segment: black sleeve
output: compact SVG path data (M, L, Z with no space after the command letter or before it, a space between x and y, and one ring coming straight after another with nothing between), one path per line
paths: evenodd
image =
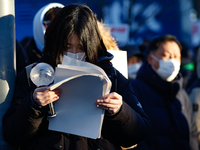
M5 139L10 142L17 145L23 144L29 141L38 131L38 129L45 115L46 111L44 108L35 107L32 103L30 97L31 99L32 94L31 89L28 85L26 77L26 73L25 69L24 69L17 78L16 81L15 85L15 89L11 105L10 106L5 114L3 118L3 130Z
M117 93L121 95L123 99L123 104L120 110L116 115L112 116L105 116L105 126L108 126L104 132L109 132L109 135L112 135L112 139L113 137L121 146L125 147L129 147L138 143L143 140L144 140L150 129L150 122L141 105L136 97L130 84L129 81L118 72L117 76Z

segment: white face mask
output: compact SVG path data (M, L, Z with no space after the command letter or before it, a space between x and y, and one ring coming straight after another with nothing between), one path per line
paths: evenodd
M142 65L142 61L141 63L137 63L129 65L128 68L128 77L129 79L133 79L133 81L136 77L138 71Z
M85 57L86 57L84 52L78 53L64 52L63 53L63 54L68 56L68 57L82 61L85 61Z
M166 60L160 59L160 60L153 55L151 55L153 59L154 57L154 59L159 62L159 68L157 69L154 68L154 66L152 66L153 69L162 79L167 81L170 82L175 79L175 78L179 72L180 68L180 62L175 59L170 59Z

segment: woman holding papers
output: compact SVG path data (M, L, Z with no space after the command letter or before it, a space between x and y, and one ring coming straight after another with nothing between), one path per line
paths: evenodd
M40 59L38 63L43 62L50 64L53 68L55 68L62 63L63 56L67 55L71 59L77 59L94 65L101 68L107 75L112 83L112 86L109 94L104 95L104 98L99 98L94 101L94 108L100 110L105 110L105 111L100 138L94 139L67 133L49 130L48 127L49 123L48 119L48 104L52 102L58 102L64 93L59 89L52 90L48 87L37 87L27 78L25 69L18 77L16 83L12 104L4 116L3 121L3 128L5 139L9 142L20 147L22 149L32 149L36 150L40 149L49 150L53 149L74 150L101 150L119 150L123 147L129 147L136 144L144 139L149 130L149 120L143 110L141 105L135 96L128 80L113 67L110 61L113 57L106 49L102 40L98 27L96 17L90 8L84 5L79 5L71 4L61 9L47 29L45 36L45 45L42 58ZM29 87L28 80L31 82ZM80 86L78 83L76 86Z

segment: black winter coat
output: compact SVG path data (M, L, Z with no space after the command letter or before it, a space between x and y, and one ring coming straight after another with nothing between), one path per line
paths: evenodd
M25 37L21 42L22 46L23 46L30 61L30 64L37 62L41 57L42 55L42 53L37 47L33 37Z
M176 79L176 80L172 82L168 82L161 79L153 70L150 65L146 61L140 69L137 76L136 80L132 81L131 84L137 97L141 103L145 112L151 120L152 124L152 130L151 130L148 138L144 141L138 144L135 150L190 150L190 149L194 150L198 150L197 134L197 130L194 118L192 112L192 106L189 99L187 93L183 90L182 85L183 81L179 74Z
M25 50L19 41L16 40L16 70L18 75L21 71L22 71L24 67L30 64L30 61L27 55Z
M35 150L52 150L56 149L69 150L98 150L96 149L105 150L118 150L122 148L119 146L127 147L131 146L143 140L147 134L149 130L149 119L140 106L138 101L130 85L128 80L125 78L117 71L117 74L114 73L112 65L108 58L111 56L105 56L98 64L107 74L110 78L112 82L113 86L111 91L114 91L114 86L117 86L117 91L123 98L123 104L119 112L113 116L105 115L103 122L102 131L102 137L99 139L91 139L70 134L53 131L48 130L47 111L48 111L46 107L39 108L33 105L31 101L32 91L36 88L31 82L31 87L28 86L26 74L25 70L19 75L16 81L15 90L11 106L10 107L4 116L3 121L3 128L5 139L11 143L17 145L21 146L22 149L27 149L31 147ZM48 59L48 56L44 55L39 62L45 62L51 64L54 68L56 64L52 64ZM114 83L117 78L117 85Z

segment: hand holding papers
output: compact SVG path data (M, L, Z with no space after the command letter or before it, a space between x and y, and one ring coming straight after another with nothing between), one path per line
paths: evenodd
M95 139L100 137L102 123L104 114L104 110L96 107L95 102L98 99L103 97L110 92L111 83L105 72L99 67L89 63L77 60L64 56L62 65L60 65L56 68L55 79L54 84L49 88L52 90L58 88L63 89L59 100L54 103L55 110L57 114L57 116L53 118L49 118L49 129L52 130L68 133L86 137Z

